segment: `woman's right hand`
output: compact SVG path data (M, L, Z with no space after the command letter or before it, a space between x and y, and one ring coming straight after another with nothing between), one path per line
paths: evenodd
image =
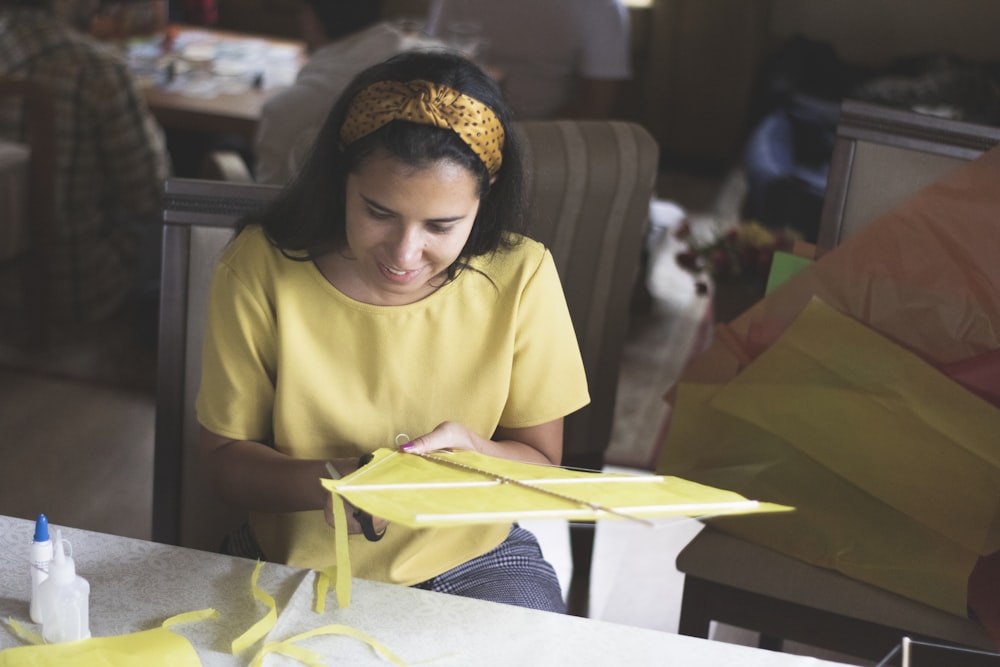
M347 501L343 500L347 521L348 534L356 534L365 532L357 516L364 512ZM348 474L358 469L357 460L338 459L334 465L339 475ZM329 526L335 527L335 520L333 510L333 493L327 492L324 513L325 519ZM371 517L372 525L376 534L381 534L387 527L389 521L376 517Z
M344 504L347 520L347 528L349 534L358 534L364 532L361 524L355 515L363 510L358 509L350 503L345 500ZM328 497L324 511L325 519L329 526L335 527L335 521L333 511L333 493L327 495ZM377 517L372 517L372 523L375 533L380 534L385 530L389 523L387 520Z
M326 522L333 527L332 494L321 485L319 480L326 475L326 461L311 459L294 459L261 442L253 441L237 441L201 428L201 450L203 465L210 483L224 499L247 510L262 512L293 512L323 509ZM363 533L362 527L354 515L356 508L345 502L348 533ZM341 474L349 474L358 468L358 459L334 459L333 463ZM384 519L372 518L375 532L381 532L387 523Z

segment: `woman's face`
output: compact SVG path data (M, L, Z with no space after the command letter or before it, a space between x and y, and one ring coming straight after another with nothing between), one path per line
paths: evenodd
M346 186L346 227L347 253L342 254L334 284L349 296L363 302L379 305L401 305L417 301L429 295L444 283L446 269L458 258L470 235L480 202L476 177L467 168L450 161L438 161L422 167L413 167L380 150L361 164L357 171L349 175Z

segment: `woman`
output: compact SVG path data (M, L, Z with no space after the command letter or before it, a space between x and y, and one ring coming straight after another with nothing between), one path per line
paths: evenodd
M454 54L404 53L359 74L332 110L301 173L274 204L244 224L217 266L212 288L198 408L205 465L211 480L226 499L250 510L252 533L266 559L320 569L334 563L331 498L319 483L331 462L339 475L355 470L362 455L393 444L400 433L419 436L399 447L418 454L441 449L473 449L489 455L544 464L560 463L563 417L588 403L585 375L559 280L550 254L540 244L520 236L524 206L521 155L508 110L495 83L476 66ZM378 542L367 539L352 516L350 552L355 576L556 611L564 609L558 582L530 533L515 526L469 526L413 530L380 522L367 528L386 531Z

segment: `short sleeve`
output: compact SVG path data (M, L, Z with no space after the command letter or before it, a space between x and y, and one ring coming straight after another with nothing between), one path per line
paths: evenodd
M557 271L551 254L545 250L537 269L525 284L518 307L513 364L509 399L500 420L501 425L510 428L533 426L566 416L589 403L586 375L577 340Z
M252 289L224 261L216 267L211 287L203 346L201 382L196 402L198 420L206 429L223 436L236 439L267 440L271 437L276 370L276 341L274 319L259 292Z

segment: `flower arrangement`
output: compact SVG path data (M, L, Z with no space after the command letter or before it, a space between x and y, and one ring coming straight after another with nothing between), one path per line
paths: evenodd
M715 281L740 280L751 282L766 282L774 252L778 250L789 251L801 236L791 230L773 230L755 221L743 222L723 230L716 227L709 230L697 229L685 220L675 232L676 238L685 244L686 249L676 255L677 262L683 268L693 273L700 274L708 273Z

